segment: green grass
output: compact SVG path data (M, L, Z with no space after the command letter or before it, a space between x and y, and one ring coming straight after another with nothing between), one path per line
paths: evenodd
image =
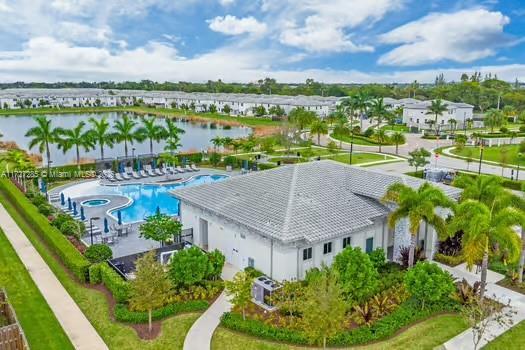
M59 109L55 108L36 108L8 109L0 109L0 115L28 115L51 114L57 114L80 113L90 113L105 112L124 111L129 108L122 106L118 107L79 107L63 108Z
M7 199L4 194L0 192L0 201L20 227L62 284L104 340L110 349L182 349L183 342L187 332L198 316L197 314L178 315L162 322L162 333L157 339L150 341L141 340L132 328L120 323L113 322L109 312L109 306L105 297L101 292L88 288L74 280L72 276L66 270L63 265L59 263L39 238L37 234L26 220L23 213L18 213Z
M331 154L329 150L325 148L312 147L310 148L311 156L312 157L323 156ZM305 154L307 152L307 148L296 148L298 149L294 149L290 150L289 154L292 155L296 155L298 151L301 155ZM275 151L269 154L269 156L279 157L280 156L286 156L288 152L285 150L278 150L280 151Z
M73 349L73 346L44 298L40 292L10 243L4 233L0 229L0 286L6 290L10 303L14 309L25 335L31 349Z
M405 331L390 339L385 341L375 343L371 345L356 347L360 349L375 350L385 349L392 350L404 350L408 349L415 350L430 350L440 345L469 327L460 315L441 315L419 323L409 328ZM212 340L212 350L285 350L314 349L310 347L301 347L291 346L280 343L263 341L258 339L230 331L224 328L218 328L215 333Z
M484 147L483 156L483 160L495 162L499 163L501 160L501 150L506 148L508 160L507 164L518 165L518 158L517 156L519 148L519 145L503 145L505 146ZM480 154L480 147L464 147L460 150L456 148L451 150L452 154L464 157L469 157L475 160L479 160ZM525 166L525 157L522 157L519 162L521 166ZM472 154L468 154L469 150L471 150Z
M358 153L354 152L352 156L352 163L353 165L372 162L391 160L396 159L390 156L371 153ZM349 164L349 154L338 154L338 155L324 159L330 159L347 164Z
M404 133L409 132L409 128L405 125L399 124L395 124L397 125L384 125L379 129L383 129L387 131L398 132L402 132Z
M374 140L364 137L360 137L354 136L353 143L357 145L373 146L377 146L377 144ZM350 143L351 141L351 136L345 136L330 134L330 135L334 140L338 140L342 141L346 143Z
M503 334L498 337L483 348L485 350L519 350L524 348L525 340L525 321L522 321Z

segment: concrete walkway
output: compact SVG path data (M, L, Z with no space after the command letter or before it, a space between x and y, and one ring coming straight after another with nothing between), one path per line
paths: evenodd
M192 326L186 336L183 349L186 350L202 350L211 349L211 340L215 330L219 324L221 316L226 312L230 311L232 306L227 297L224 290L217 299L199 318ZM225 264L222 274L222 280L231 280L238 270L230 264Z
M67 335L76 349L97 350L108 349L105 343L82 312L78 306L67 292L51 270L16 223L0 203L0 226L23 263Z
M525 319L525 295L513 291L496 284L494 284L504 276L497 274L491 274L486 287L486 296L505 304L510 301L510 308L517 313L512 315L512 327L499 327L496 321L489 324L488 329L485 335L485 339L481 340L478 348L482 348L486 344L505 332ZM456 350L467 350L474 349L472 329L470 328L443 344L443 349ZM451 267L435 262L443 269L449 272L455 277L461 280L465 278L471 285L480 279L480 275L466 270L462 267L459 268Z

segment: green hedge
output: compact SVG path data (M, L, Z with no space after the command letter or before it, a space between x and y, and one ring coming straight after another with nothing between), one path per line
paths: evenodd
M455 256L451 256L438 253L437 252L434 256L434 260L449 266L453 267L465 262L465 258L461 255Z
M152 320L158 320L181 313L194 312L198 312L206 310L209 306L208 301L202 300L196 300L173 304L171 304L152 311ZM144 323L148 322L148 312L142 312L130 311L126 305L120 303L115 306L115 318L119 321L129 323Z
M62 262L80 281L85 282L88 276L88 270L90 263L71 243L59 230L51 225L45 216L40 214L38 210L10 180L6 179L0 179L0 188L2 192L15 208L15 209L21 213L27 222L37 233L40 237L59 258Z
M100 279L105 286L112 294L115 299L118 303L123 303L128 301L130 293L130 284L126 281L112 268L106 263L102 263L99 268L100 274Z
M421 309L421 305L411 301L407 301L390 314L382 318L370 326L364 326L340 333L340 334L328 340L328 344L332 346L348 346L368 343L385 339L392 336L401 329L436 314L444 312L457 312L459 309L459 304L451 300L444 303L432 305L428 305L425 309ZM293 344L302 345L313 345L301 331L279 328L266 324L262 321L249 319L243 320L241 315L232 312L223 314L221 321L221 325L226 328L269 340L274 341L280 341Z
M101 266L106 263L95 263L97 264L92 264L89 268L89 282L92 284L98 284L102 282L101 275Z

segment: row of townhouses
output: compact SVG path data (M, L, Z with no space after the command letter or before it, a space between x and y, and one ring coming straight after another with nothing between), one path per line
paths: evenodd
M117 90L85 89L5 89L0 92L0 106L5 109L26 108L35 108L44 106L61 107L112 106L132 105L138 101L151 105L166 108L179 108L186 107L197 112L208 111L213 104L216 110L222 112L229 109L231 115L244 115L249 116L255 114L254 109L263 106L266 112L273 107L281 107L286 114L298 106L314 112L321 117L325 117L335 109L338 98L334 97L308 96L294 96L216 93L188 93L176 91L163 92L157 91Z
M213 105L219 113L229 109L229 114L250 116L255 114L254 110L262 105L267 113L273 107L281 107L287 115L295 107L301 107L314 112L321 117L325 117L334 111L341 98L333 97L309 96L296 96L218 93L190 93L174 91L104 90L100 89L6 89L0 91L0 107L4 109L33 108L48 106L59 108L68 107L104 106L110 107L132 105L138 102L165 108L187 108L200 112L209 111ZM407 126L422 129L429 127L429 121L434 120L434 116L427 114L431 101L422 101L410 98L400 99L384 98L384 104L393 109L403 107L403 121ZM447 112L438 118L438 123L445 128L449 126L449 120L454 119L458 128L473 117L473 105L443 101L447 106Z

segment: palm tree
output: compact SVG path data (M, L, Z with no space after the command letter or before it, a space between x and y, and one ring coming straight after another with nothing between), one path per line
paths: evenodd
M379 146L379 153L381 153L382 149L382 145L387 142L388 138L388 136L385 130L386 129L381 129L380 127L376 133L375 132L375 137L378 142Z
M148 139L150 148L150 154L153 154L153 141L159 142L167 134L166 129L162 126L157 124L156 121L157 120L154 116L150 118L142 118L142 126L137 131L137 133L141 134L143 139Z
M222 144L223 146L223 150L224 152L225 148L232 146L233 140L234 142L233 138L229 137L224 137L223 140Z
M398 154L398 148L400 144L404 144L406 141L406 139L403 133L399 132L396 132L391 135L391 139L394 143L396 147L396 154Z
M311 124L310 129L311 134L317 134L317 144L320 145L320 136L321 134L325 135L328 134L328 126L325 122L320 119L317 119Z
M450 131L451 131L453 135L456 129L457 122L456 119L450 119L449 118L448 123L450 126Z
M100 151L101 159L104 159L104 146L113 147L114 141L114 134L110 132L110 126L108 122L106 116L99 119L91 118L88 120L91 125L91 131L90 129L91 137L95 143L100 146Z
M8 165L12 170L22 171L33 169L34 167L26 152L22 150L16 149L12 149L4 153L0 153L0 161L5 164L6 170Z
M443 103L444 102L440 99L436 99L436 100L431 101L431 105L428 107L428 111L425 113L428 115L434 115L435 119L434 120L434 124L436 129L435 131L437 137L439 134L439 130L438 117L444 115L442 114L448 110L448 105Z
M485 125L490 127L491 129L491 133L494 132L494 128L496 127L500 127L504 125L505 119L505 117L502 111L493 108L493 109L488 110L486 114L485 113L484 123Z
M219 136L217 136L213 138L209 141L213 144L214 148L214 152L216 152L219 147L224 144L223 138Z
M121 120L117 120L114 125L115 132L114 137L116 142L124 142L125 157L128 157L128 143L132 144L136 141L140 141L143 140L143 136L138 132L136 128L137 122L129 117L128 115L124 115Z
M186 132L177 126L174 120L168 118L164 121L166 121L166 134L167 140L165 150L168 150L172 154L181 146L180 141L180 135Z
M439 236L444 236L446 232L445 220L435 212L438 207L445 208L449 208L454 207L454 202L442 192L439 188L435 187L428 183L425 183L416 190L402 183L394 183L388 187L387 191L382 200L383 202L397 205L397 208L388 216L388 225L392 230L401 219L408 218L409 230L411 237L411 244L409 250L409 257L408 264L409 268L413 266L414 262L414 253L416 245L416 238L422 222L432 226Z
M44 116L40 116L35 118L36 123L37 121L37 126L29 129L25 135L27 137L32 137L28 147L31 149L37 146L41 154L45 152L46 156L47 164L47 171L49 175L51 160L49 145L58 141L59 137L60 129L53 129L51 125L51 121Z
M58 148L62 148L64 154L65 153L72 148L75 147L76 152L76 156L77 166L80 170L80 147L83 147L86 152L90 150L95 148L95 142L92 136L92 133L88 130L84 131L85 123L86 122L80 121L76 127L72 129L60 129L61 139L58 144Z
M384 104L383 99L384 98L377 98L379 99L372 100L371 104L370 113L372 117L376 119L378 123L378 127L380 127L380 125L384 118L386 118L389 113L389 112Z
M481 202L469 199L461 203L454 211L455 214L448 226L448 232L451 237L460 231L463 231L462 244L463 255L467 263L467 267L471 270L475 263L481 260L481 281L480 296L483 300L486 284L489 250L491 246L498 245L500 249L504 249L508 252L510 261L515 261L519 255L520 249L520 240L514 230L514 225L519 225L523 226L525 222L525 217L522 212L514 208L507 207L497 211Z
M366 115L370 106L370 98L368 94L362 91L360 91L355 97L355 105L360 112L360 129L363 130L363 119L364 115Z

